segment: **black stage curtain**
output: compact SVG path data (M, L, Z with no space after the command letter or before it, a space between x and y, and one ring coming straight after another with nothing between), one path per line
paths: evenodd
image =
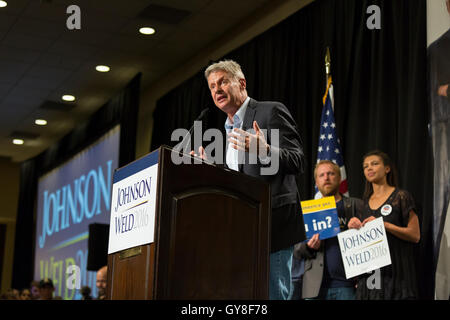
M222 58L233 59L240 63L246 76L249 95L257 100L275 100L283 102L290 110L298 124L308 162L305 172L297 179L304 200L313 198L313 167L316 161L323 93L325 89L325 74L324 59L326 47L330 48L335 101L335 117L347 172L350 196L362 197L364 186L362 155L373 149L380 149L388 153L400 168L400 187L412 193L416 203L421 224L422 238L417 250L420 294L422 298L433 298L434 290L431 243L432 187L432 157L427 125L429 121L426 90L426 0L369 0L317 0L288 18ZM189 128L204 107L211 108L208 119L208 127L216 127L223 130L225 115L214 106L203 74L204 69L158 100L154 115L154 127L151 151L162 144L175 145L170 139L172 131L177 128ZM381 30L370 30L365 26L370 14L366 13L367 7L374 4L381 8Z
M117 124L121 126L119 153L119 167L135 160L137 117L138 116L141 72L132 79L124 90L94 113L87 121L79 125L57 143L39 155L21 164L20 188L18 210L17 214L12 286L14 288L23 288L28 287L33 279L34 261L35 229L36 222L35 209L38 178L47 172L57 167L94 142Z

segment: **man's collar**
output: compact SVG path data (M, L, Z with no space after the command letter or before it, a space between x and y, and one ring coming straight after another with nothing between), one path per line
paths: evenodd
M225 122L225 128L228 129L232 129L234 125L240 125L243 121L244 115L245 117L245 112L249 103L250 99L251 98L247 96L247 97L243 103L236 112L233 117L233 123L231 123L229 118L227 117L226 121Z

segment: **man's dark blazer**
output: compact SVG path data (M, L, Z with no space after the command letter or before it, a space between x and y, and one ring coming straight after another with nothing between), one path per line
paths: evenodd
M272 212L271 225L271 252L279 251L306 239L303 220L300 208L300 199L295 176L302 172L304 164L304 156L301 143L301 139L295 122L287 108L282 103L269 101L259 102L251 98L243 119L242 130L253 132L253 121L256 121L262 130L267 129L266 140L270 146L270 158L279 157L279 164L278 173L271 175L261 175L261 168L270 166L270 164L263 164L258 160L256 164L250 164L249 153L244 153L245 160L244 164L238 164L239 171L251 176L259 178L270 183ZM279 130L279 143L271 140L271 132L274 128Z

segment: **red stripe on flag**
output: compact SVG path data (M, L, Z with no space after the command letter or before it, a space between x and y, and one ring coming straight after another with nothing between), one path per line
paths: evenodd
M343 194L347 192L348 190L347 180L342 180L344 181L341 181L339 189L340 193Z

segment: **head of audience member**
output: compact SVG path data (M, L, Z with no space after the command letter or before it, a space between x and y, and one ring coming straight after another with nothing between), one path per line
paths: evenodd
M450 14L450 0L446 0L447 12L448 10L449 16Z
M104 266L98 270L97 273L96 282L96 286L98 290L98 299L101 300L106 299L106 295L107 291L106 292L107 286L107 266Z
M393 162L387 154L381 151L377 150L373 150L366 154L363 158L363 167L365 179L366 179L365 186L364 198L367 199L372 195L373 191L373 184L383 185L386 184L390 186L397 187L398 181L397 172Z
M30 285L31 297L34 300L38 300L40 298L39 281L32 281Z
M32 295L30 289L26 288L24 288L20 293L20 300L30 300L32 299Z
M47 278L40 280L39 286L40 296L40 300L52 300L53 298L53 294L55 289L52 280L48 278Z
M0 296L0 300L20 300L20 294L18 290L13 288L10 288L4 293Z
M341 179L341 175L339 166L333 162L329 160L320 160L316 165L314 171L314 175L315 183L318 189L324 197L331 196L340 196L339 191Z
M210 65L205 71L205 77L208 83L208 88L210 89L211 95L216 106L221 110L227 114L230 119L231 119L246 99L248 95L246 89L246 80L239 64L231 60L224 60Z
M88 286L83 286L80 290L80 292L82 296L82 300L90 300L92 299L91 292L91 288Z

